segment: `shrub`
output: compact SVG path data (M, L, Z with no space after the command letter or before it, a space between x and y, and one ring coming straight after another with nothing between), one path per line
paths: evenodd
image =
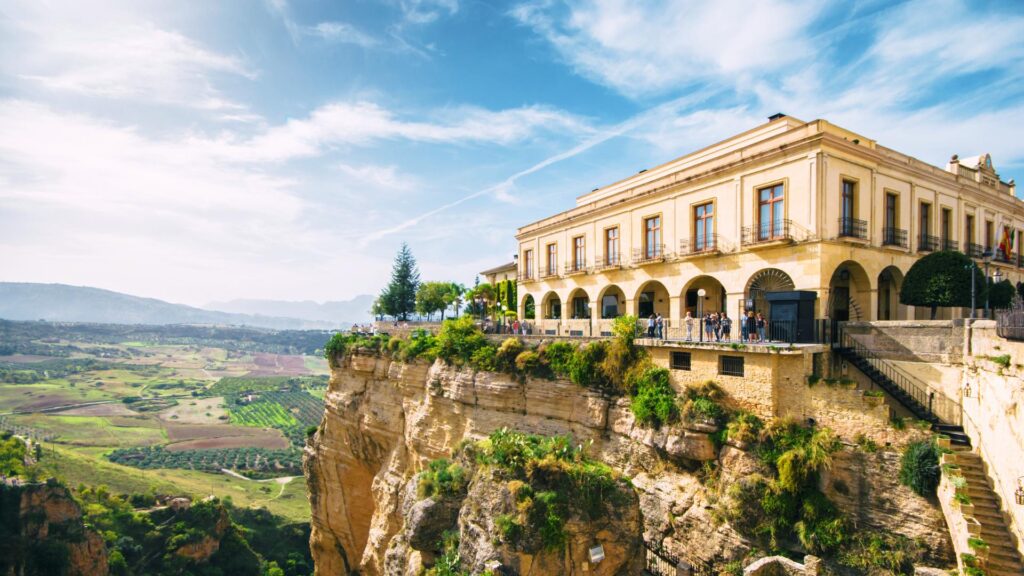
M459 494L464 490L468 482L464 469L459 465L442 458L431 461L425 471L420 474L419 482L417 488L417 495L421 498L426 498L436 496L444 497Z
M308 426L305 430L305 434L307 438L313 436L318 430L318 426L312 425Z
M747 412L740 412L733 419L728 422L726 429L726 436L730 439L739 442L749 443L755 441L762 426L761 420L756 416Z
M470 360L470 365L479 370L486 371L497 371L496 359L497 349L495 346L485 345L474 351Z
M607 341L599 340L590 343L586 346L577 349L574 353L569 366L569 374L571 381L578 385L602 391L610 391L612 387L604 372L601 368L601 364L607 355L608 345Z
M683 417L691 421L699 421L720 424L725 416L725 411L718 403L722 396L721 389L713 382L709 381L695 387L687 387L685 394L685 401L682 408Z
M412 336L404 345L399 347L399 357L403 360L413 360L418 358L422 358L428 361L432 361L438 356L438 345L437 340L434 336L423 330L417 330ZM393 340L388 343L390 345Z
M999 366L1003 368L1009 368L1011 361L1011 356L1008 354L1004 354L999 356L992 356L986 357L991 361Z
M503 341L497 350L495 357L495 363L498 370L505 372L514 372L516 369L516 360L519 355L524 349L523 343L516 338L510 337Z
M897 576L910 576L914 574L914 562L919 554L918 545L912 540L898 534L869 531L860 531L852 537L849 543L839 555L839 564L853 568L863 573L871 573L878 571Z
M936 445L929 440L910 443L902 456L899 477L901 483L909 487L917 494L923 496L931 496L935 494L940 479L939 456L939 451Z
M568 342L554 342L547 346L543 350L543 355L554 374L560 377L566 377L570 375L570 367L577 348L575 345Z
M445 321L440 329L436 338L437 346L437 356L450 363L457 364L463 364L470 361L474 352L487 344L485 336L476 327L472 318L464 316L457 319Z
M678 419L679 411L676 402L676 393L669 382L669 371L664 368L649 366L637 377L636 388L636 393L631 402L631 410L639 422L658 428L662 425L671 423Z
M539 354L533 351L522 351L515 359L515 368L521 373L525 375L538 375L542 367L541 358Z

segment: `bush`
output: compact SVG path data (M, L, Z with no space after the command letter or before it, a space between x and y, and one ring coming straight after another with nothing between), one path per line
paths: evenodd
M437 356L449 363L460 365L470 361L475 351L487 344L486 338L475 325L472 317L464 316L457 319L444 321L436 338Z
M725 411L718 403L722 397L721 389L713 382L709 381L695 387L687 387L685 394L685 401L682 408L683 417L691 421L700 421L721 424L726 415Z
M601 391L607 392L612 390L612 386L601 366L607 355L609 345L607 341L599 340L590 343L586 346L577 349L573 355L569 365L569 374L571 381L578 385Z
M756 441L763 423L756 415L746 412L739 412L733 419L728 422L726 429L726 437L737 442L749 443Z
M442 458L431 461L425 471L420 474L417 490L418 497L425 498L436 496L444 497L456 495L464 491L468 482L464 469L459 465Z
M631 402L631 409L638 421L644 424L658 428L662 425L671 423L677 420L679 416L679 412L676 402L676 393L670 383L669 371L664 368L649 366L636 378L636 393Z
M478 370L487 371L497 371L496 358L497 348L490 345L486 345L473 352L470 361L470 365Z
M918 441L908 445L902 457L899 475L900 482L909 487L917 494L925 497L934 495L940 480L939 449L932 441Z
M912 540L898 534L867 531L861 531L854 535L846 548L839 554L839 564L856 569L864 573L879 571L897 576L910 576L914 574L914 562L919 554L918 545Z
M543 350L543 355L554 374L560 377L566 377L570 376L570 369L577 346L568 342L554 342L547 346Z
M936 317L937 307L971 307L971 268L974 267L974 280L977 302L984 302L986 291L985 276L970 257L960 252L946 250L931 253L917 260L911 267L906 275L900 291L900 304L931 307L931 319Z
M515 368L521 373L525 375L538 375L542 367L541 358L538 353L531 351L522 351L515 359Z
M498 370L510 373L515 372L516 368L516 358L524 351L524 347L521 341L514 337L510 337L503 341L497 350L495 361Z

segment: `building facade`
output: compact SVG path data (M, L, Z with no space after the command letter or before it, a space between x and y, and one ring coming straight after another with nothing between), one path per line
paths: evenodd
M903 276L920 256L941 249L959 250L988 263L989 275L1016 283L1021 280L1024 242L1024 203L1015 197L1015 183L1001 181L988 154L963 160L954 155L944 170L882 146L868 138L821 120L806 122L778 114L763 125L683 157L578 197L576 207L518 229L519 317L532 301L541 334L607 335L614 316L661 314L676 331L686 313L725 311L734 317L750 309L767 313L766 292L800 290L816 292L815 317L836 320L887 320L927 318L931 311L898 304ZM968 311L944 310L946 317Z

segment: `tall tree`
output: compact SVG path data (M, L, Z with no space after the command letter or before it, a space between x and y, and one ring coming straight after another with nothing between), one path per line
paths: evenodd
M380 296L383 311L388 315L403 320L407 320L409 315L416 310L416 294L420 284L419 273L415 260L407 244L403 243L394 261L391 280Z
M971 307L971 273L974 268L974 288L976 305L983 305L986 294L986 283L983 274L971 258L964 254L954 251L940 251L929 254L915 262L907 273L900 291L900 304L930 307L932 320L936 315L937 307Z
M416 295L416 312L429 318L436 312L441 312L441 320L444 321L444 311L450 305L451 283L447 282L428 281L421 284L418 289Z

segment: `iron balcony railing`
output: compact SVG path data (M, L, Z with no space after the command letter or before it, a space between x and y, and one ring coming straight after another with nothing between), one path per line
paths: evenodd
M932 252L937 250L939 245L939 241L938 237L931 235L921 234L918 239L918 252Z
M896 246L904 248L908 248L907 231L903 229L888 227L884 227L882 231L882 244L886 246Z
M618 254L614 254L606 257L598 257L597 262L593 268L596 271L620 268L621 266L620 258Z
M570 275L587 273L588 269L585 262L567 262L563 268L563 275Z
M552 277L557 277L559 274L558 268L556 264L552 263L551 265L544 267L539 271L538 278L542 279Z
M709 234L695 237L692 241L680 240L679 251L679 255L688 255L718 252L724 248L723 244L720 240L718 234Z
M942 394L930 389L924 382L897 368L890 362L883 359L848 334L842 333L836 351L849 359L874 382L891 394L920 418L936 423L960 425L962 420L962 411L959 403Z
M755 244L768 242L793 240L791 231L792 225L790 219L782 219L766 223L763 223L757 226L743 227L742 232L742 240L743 244Z
M535 280L536 276L532 270L526 270L518 272L517 279L520 282L526 282Z
M645 247L642 249L634 249L632 255L632 263L635 265L641 265L656 262L664 261L666 257L665 244L658 244Z
M993 259L998 262L1005 263L1017 263L1016 254L1011 252L1008 256L1003 250L996 249L993 255Z
M974 243L967 243L965 246L966 249L965 252L969 257L974 258L982 258L984 253L984 249L982 245Z
M942 250L951 251L959 251L959 245L958 241L946 238L941 240L941 244Z
M1024 309L1010 309L1006 310L996 310L995 313L997 335L1003 338L1018 340L1024 340Z
M842 217L844 218L839 218L839 237L848 237L860 239L867 239L867 222L859 219Z

